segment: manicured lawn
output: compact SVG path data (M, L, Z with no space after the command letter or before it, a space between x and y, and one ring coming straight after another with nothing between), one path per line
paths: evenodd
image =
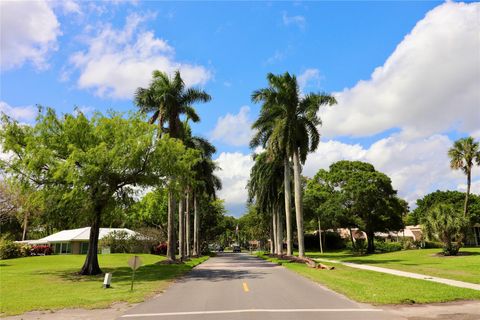
M284 260L272 259L259 254L260 257L275 262L280 263L285 267L317 282L356 301L377 304L399 304L445 302L447 301L480 299L480 291L469 289L458 288L432 282L401 277L370 271L356 269L337 264L327 264L336 268L333 270L322 270L310 268L303 264L295 263Z
M169 265L156 263L162 261L164 257L146 254L139 255L144 265L136 271L136 279L133 292L130 291L131 277L131 270L126 263L132 254L111 254L109 255L99 255L100 266L104 272L113 272L111 289L102 289L103 275L95 276L80 276L76 274L81 267L85 259L85 255L67 255L31 257L6 260L0 260L0 312L8 315L19 314L33 310L50 310L76 307L93 308L106 307L115 301L138 302L142 301L147 297L166 288L170 280L187 272L194 266L208 259L208 257L197 258L183 264Z
M317 252L313 253L307 253L308 256L314 258L321 258L365 264L411 272L457 280L480 284L480 248L462 248L459 252L463 255L447 257L436 255L442 249L426 249L399 251L395 252L361 256L353 256L351 252L345 251L321 254Z

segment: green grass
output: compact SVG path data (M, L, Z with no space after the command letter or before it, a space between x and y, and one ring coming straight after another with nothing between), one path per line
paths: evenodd
M171 280L182 275L201 262L205 261L209 257L204 257L193 259L183 264L155 264L166 258L160 256L145 254L139 255L144 265L136 271L134 290L130 292L131 277L131 270L126 263L132 254L112 254L108 255L99 255L99 263L103 272L112 272L112 288L102 289L103 275L95 276L81 276L77 274L85 259L85 255L60 255L31 257L6 260L0 260L0 312L6 315L20 314L32 310L51 310L76 307L89 308L98 308L107 307L114 302L121 301L134 303L142 301L147 297L166 288Z
M304 264L294 263L265 256L260 253L259 256L273 262L282 264L283 266L348 297L352 299L360 302L376 304L401 304L442 302L458 300L470 300L475 299L480 300L480 291L473 290L454 287L428 281L405 278L371 271L355 269L338 264L327 264L330 266L335 266L335 270L322 270L310 268Z
M388 253L359 256L354 256L348 251L342 251L322 254L318 253L307 253L307 256L314 258L320 258L350 262L394 269L450 279L480 284L480 248L462 248L460 252L463 255L444 257L446 256L437 255L442 249L431 249L409 250Z

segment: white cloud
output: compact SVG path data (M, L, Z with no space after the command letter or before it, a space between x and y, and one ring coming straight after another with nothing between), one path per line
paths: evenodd
M307 86L319 86L321 78L320 73L318 69L310 68L308 69L307 69L301 74L297 77L298 83L301 91L303 92Z
M219 190L218 197L224 199L227 205L232 206L238 205L246 203L248 195L246 188L250 173L250 170L253 165L253 161L251 155L246 155L238 152L232 153L222 152L215 161L221 169L216 173L221 180L223 185L222 190Z
M447 153L453 142L445 135L433 135L427 138L410 138L402 134L393 134L392 136L379 140L367 148L357 145L347 144L332 140L325 142L321 142L317 151L309 156L305 165L303 173L311 178L320 168L326 169L331 163L341 160L357 160L372 163L376 169L388 175L392 180L394 188L398 190L400 195L412 204L419 198L435 190L450 190L461 189L467 178L459 171L452 171L449 166L449 159ZM480 168L476 167L473 171L473 180L480 178Z
M252 122L249 118L250 107L246 106L242 106L240 109L238 114L233 114L229 113L224 116L219 118L215 127L211 135L211 139L214 141L220 141L226 144L234 146L243 146L248 145L252 137L253 132L251 128Z
M306 20L305 17L300 15L290 16L284 11L282 15L282 18L284 25L288 26L293 25L295 25L303 29L304 28L306 24Z
M30 122L34 120L37 114L37 110L36 107L32 106L20 106L14 107L3 101L0 101L0 113L4 113L10 117L21 122Z
M60 25L55 14L46 1L0 1L0 31L1 29L0 61L1 71L20 67L26 62L30 62L38 69L44 69L48 67L46 60L50 52L57 50L57 37L61 34L60 29Z
M88 51L76 52L70 60L74 67L80 71L78 86L84 89L93 89L97 95L102 97L123 98L132 98L134 92L137 87L147 86L151 77L151 72L156 69L172 74L175 70L179 69L187 86L205 84L211 77L211 72L202 66L177 62L174 58L174 49L165 40L155 37L153 31L144 31L139 28L140 24L153 15L143 16L132 14L127 18L125 26L122 30L113 29L111 25L102 26L99 32L87 41Z
M428 136L435 133L456 129L466 132L477 130L480 117L480 62L479 55L480 45L478 13L480 9L480 3L461 3L447 2L430 11L399 44L383 66L376 68L369 80L358 82L354 87L337 93L338 105L320 112L325 124L322 132L331 137L337 135L367 136L378 133L393 127L400 128L411 136Z

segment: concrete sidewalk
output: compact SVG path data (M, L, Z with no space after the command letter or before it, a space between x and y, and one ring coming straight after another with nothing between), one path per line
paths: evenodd
M472 283L454 280L431 276L415 273L386 268L373 266L369 265L345 262L334 260L324 259L320 258L316 258L315 261L327 262L332 263L341 264L350 267L360 269L373 271L378 272L410 278L430 281L444 284L448 285L462 288L466 288L480 291L480 284L476 284Z

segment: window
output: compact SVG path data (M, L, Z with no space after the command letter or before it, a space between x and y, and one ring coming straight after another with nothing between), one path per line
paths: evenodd
M80 254L87 254L89 244L87 243L89 242L81 242L80 245Z
M71 253L71 243L67 242L69 243L55 243L55 253L58 254L66 254Z
M61 253L61 243L55 243L55 247L54 252L57 254Z

